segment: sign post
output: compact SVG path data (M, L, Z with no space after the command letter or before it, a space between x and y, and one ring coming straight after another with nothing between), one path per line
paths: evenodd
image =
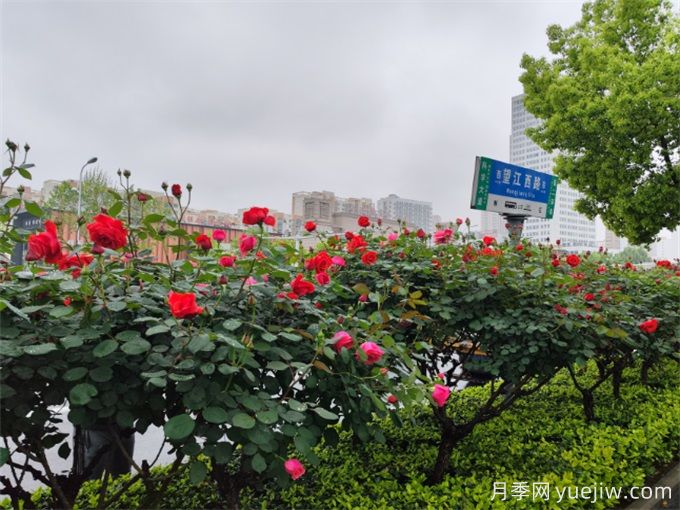
M558 180L556 176L516 165L499 161L484 157L476 158L471 204L472 209L501 213L506 220L510 235L510 239L513 244L517 243L520 239L524 221L528 216L549 219L553 218Z

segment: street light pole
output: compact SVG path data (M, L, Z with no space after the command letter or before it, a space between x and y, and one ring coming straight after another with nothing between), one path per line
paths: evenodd
M82 210L82 182L83 172L86 167L91 164L95 163L98 159L97 157L93 157L88 160L82 167L80 171L79 177L78 194L77 213L77 217L76 246L80 245L80 218Z

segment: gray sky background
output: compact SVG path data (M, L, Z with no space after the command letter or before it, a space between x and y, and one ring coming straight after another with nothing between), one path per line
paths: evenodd
M139 188L158 189L161 181L193 184L195 206L230 211L256 204L290 212L291 192L302 190L332 190L342 196L364 196L376 199L390 193L433 202L435 212L445 219L472 214L468 207L475 155L508 160L511 96L521 92L519 61L523 53L547 55L545 30L550 23L571 24L580 17L580 2L457 2L304 2L16 1L0 0L1 76L0 137L31 143L35 187L47 179L77 178L81 165L94 154L111 174L118 168L130 169Z

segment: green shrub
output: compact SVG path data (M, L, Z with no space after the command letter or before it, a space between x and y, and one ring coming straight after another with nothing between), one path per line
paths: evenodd
M283 492L271 484L243 494L243 508L428 508L477 509L536 508L536 503L529 498L521 501L511 497L506 502L490 501L494 482L506 482L509 490L513 482L547 482L552 486L641 486L662 465L669 464L680 449L680 393L680 374L675 363L669 362L654 372L649 388L635 383L637 376L635 367L625 371L621 399L612 398L610 387L604 385L597 390L599 422L585 423L580 408L580 396L563 372L538 393L522 401L498 418L479 426L453 453L450 472L440 485L426 486L426 471L433 464L437 451L438 431L424 409L405 418L404 427L397 427L389 420L379 423L386 436L386 444L358 445L350 433L343 432L339 443L334 448L322 447L316 449L321 461L318 467ZM216 489L210 481L193 486L186 476L171 482L163 497L162 508L214 508L217 503ZM558 506L553 491L547 508L603 509L614 507L618 501L563 500ZM458 393L449 412L461 412L485 396L487 389L475 386ZM78 508L93 508L96 504L100 487L98 482L88 482L78 497ZM138 482L129 488L120 506L137 509L145 487ZM33 496L39 508L50 508L47 491L41 490ZM596 370L589 365L581 376L586 380L596 378ZM113 482L108 491L116 491L130 476L123 476ZM167 468L153 470L158 477Z

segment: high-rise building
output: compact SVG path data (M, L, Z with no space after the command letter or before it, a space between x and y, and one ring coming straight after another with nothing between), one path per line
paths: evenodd
M385 220L401 220L416 227L422 228L427 232L433 232L433 222L432 203L410 199L400 197L394 194L390 194L389 196L378 200L378 215Z
M562 247L570 251L582 251L596 248L596 230L595 221L591 220L575 211L574 206L575 201L583 195L572 189L564 181L558 184L554 214L552 219L543 219L530 217L525 221L523 237L542 242L549 241L553 242L559 239ZM554 154L548 153L536 145L526 134L526 129L539 125L540 121L526 110L524 106L524 94L512 97L512 115L510 143L510 163L552 174L554 166Z

